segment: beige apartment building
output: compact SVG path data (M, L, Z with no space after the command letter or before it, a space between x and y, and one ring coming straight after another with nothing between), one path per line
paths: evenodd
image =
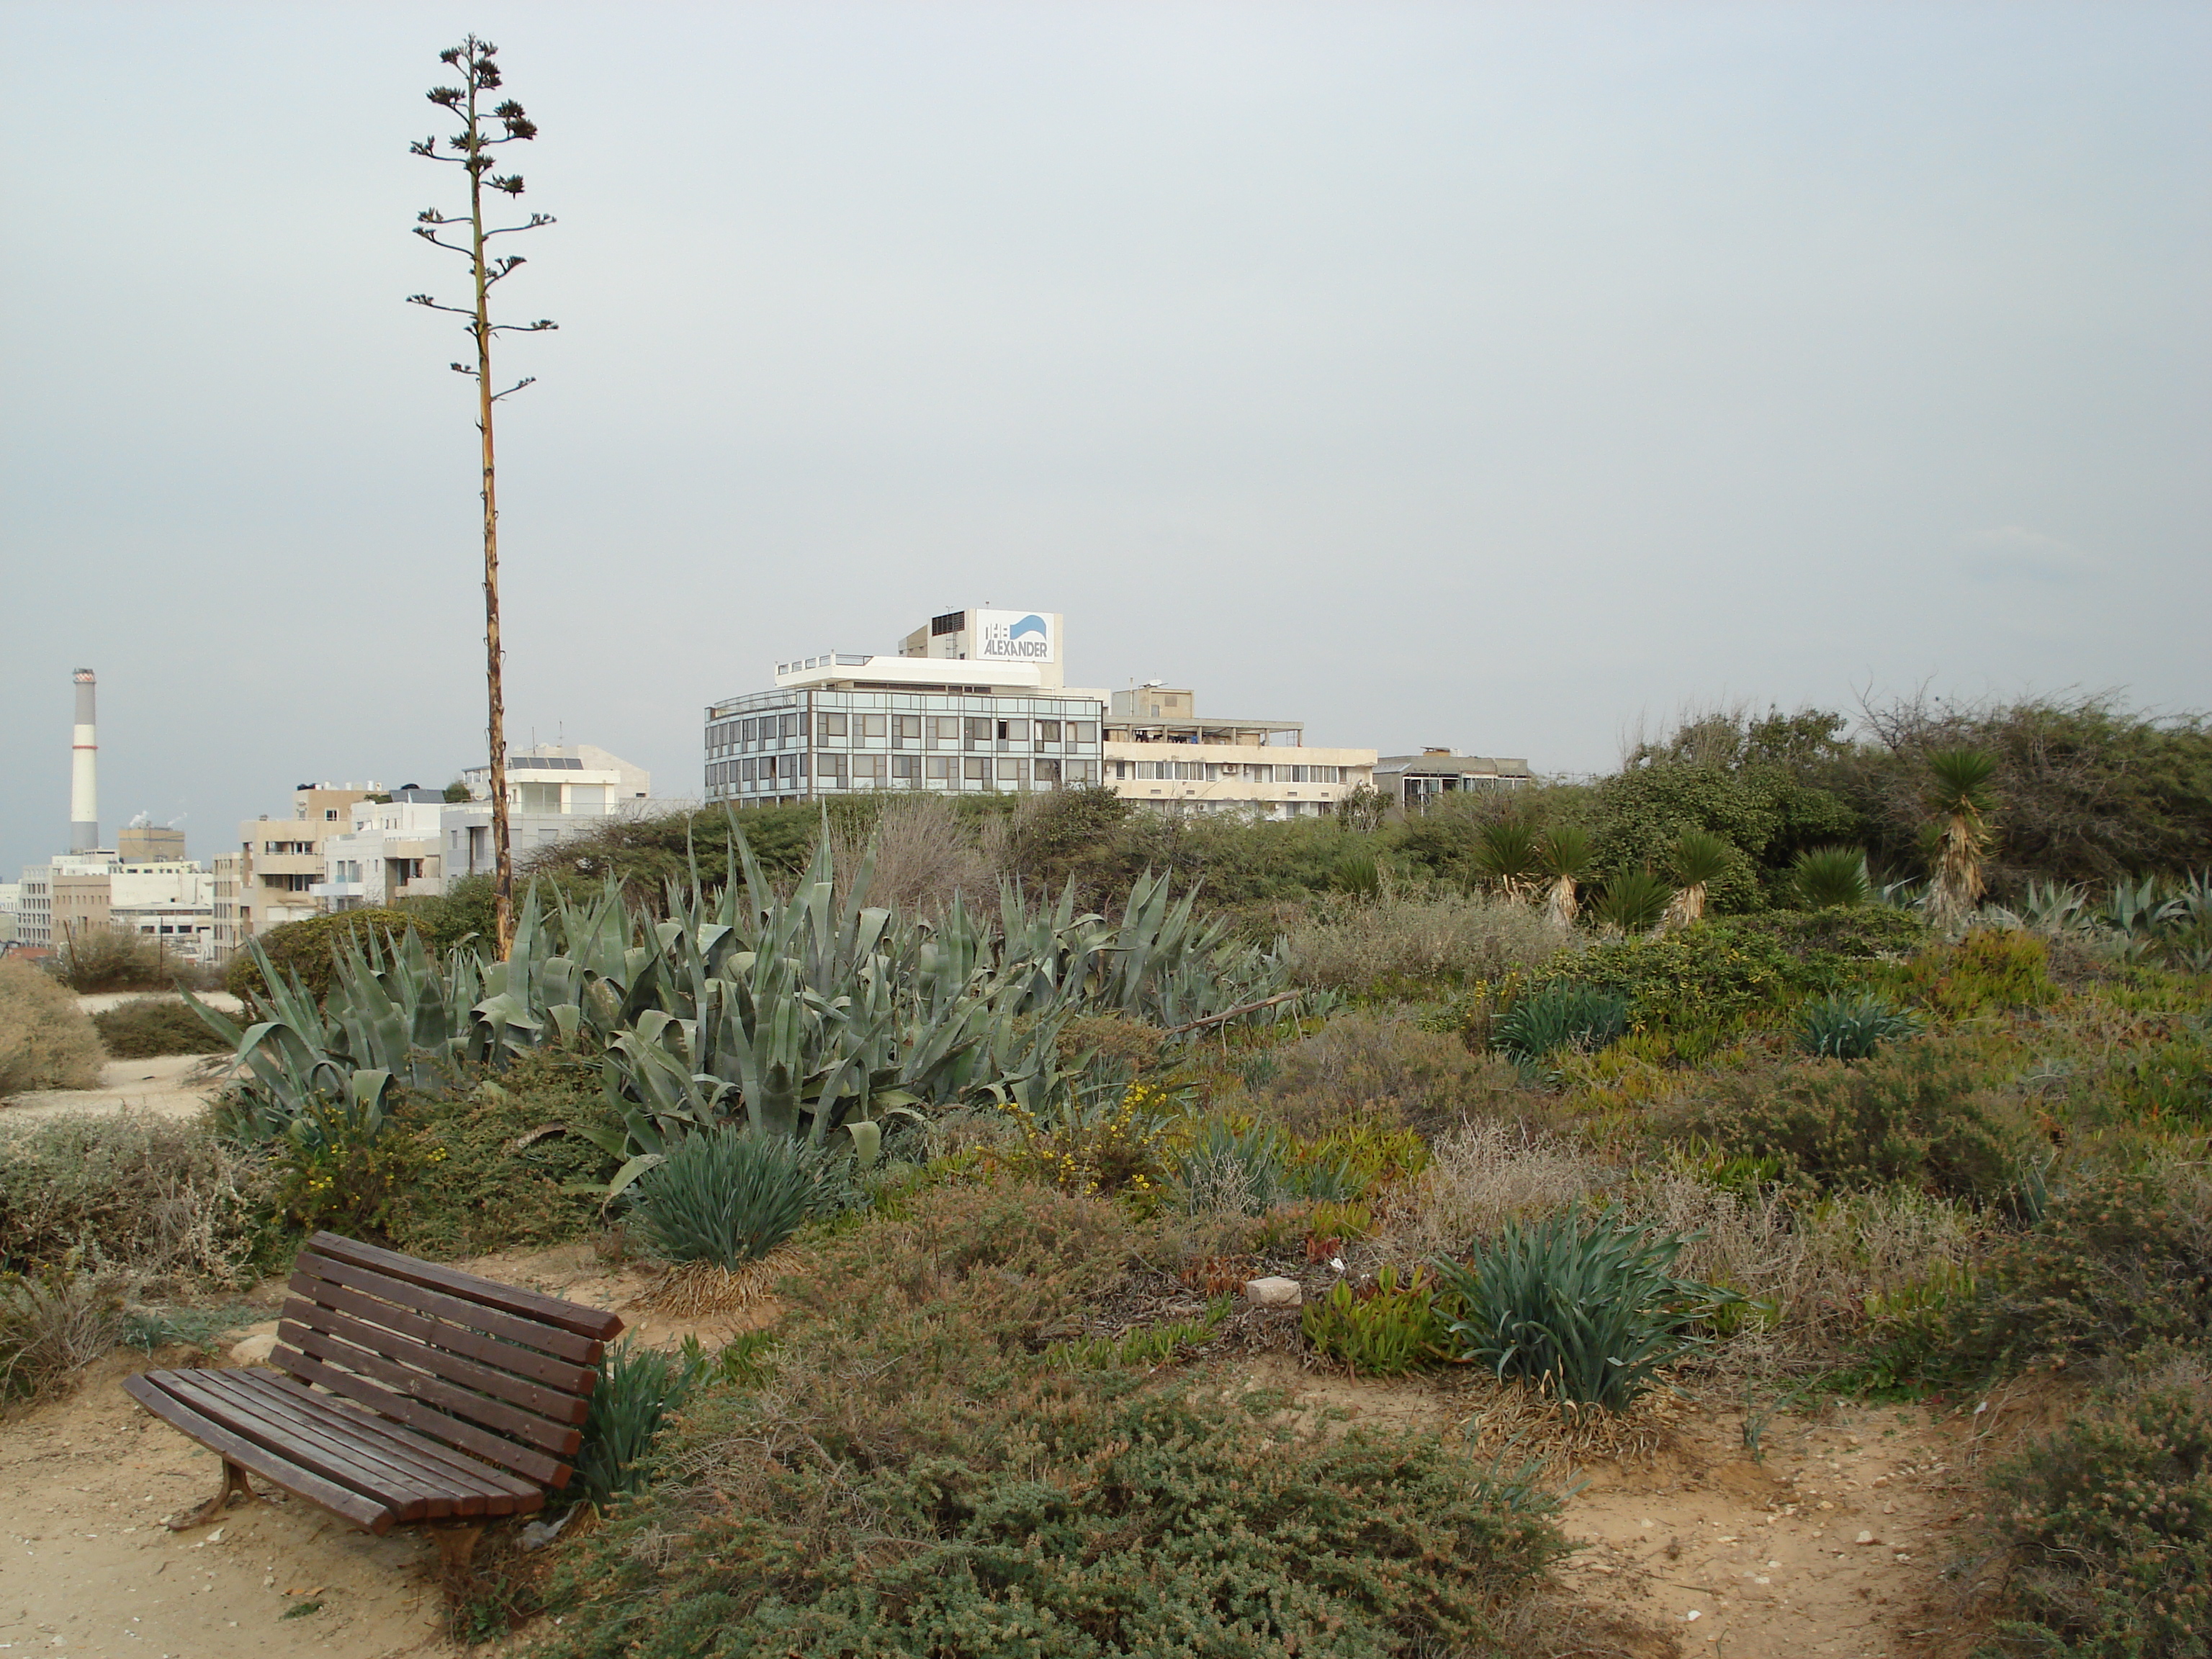
M225 961L250 938L273 927L323 914L328 904L312 890L325 879L324 842L352 830L352 805L383 793L373 781L366 785L311 783L296 787L289 818L263 817L240 823L239 853L214 859L212 961Z
M1377 750L1305 745L1302 722L1200 716L1191 689L1149 684L1112 693L1103 734L1103 781L1121 797L1146 805L1188 811L1237 811L1274 819L1330 812L1341 798L1372 781Z

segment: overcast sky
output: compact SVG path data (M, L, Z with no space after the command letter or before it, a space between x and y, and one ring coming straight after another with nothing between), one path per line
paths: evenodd
M653 769L657 793L696 794L702 705L768 685L778 654L889 647L933 611L984 602L1066 612L1072 683L1191 684L1203 712L1306 720L1312 742L1525 756L1541 771L1607 767L1626 727L1717 697L1831 706L1923 684L1966 696L2110 687L2167 710L2212 705L2212 11L2203 5L1197 5L98 4L0 5L0 873L66 847L70 669L100 673L102 824L179 816L202 858L308 778L441 784L483 756L482 625L471 386L444 367L466 341L404 295L457 291L455 267L408 234L416 210L459 198L406 142L453 125L422 100L441 49L477 27L544 133L521 153L530 206L558 216L504 293L511 314L561 324L503 352L538 384L505 405L500 429L510 738L594 741Z

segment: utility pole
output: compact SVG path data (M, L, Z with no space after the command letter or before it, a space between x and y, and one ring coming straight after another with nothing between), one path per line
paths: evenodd
M486 228L483 195L486 187L518 198L524 191L520 174L492 175L495 146L535 138L537 129L519 103L509 98L487 112L480 107L481 96L501 87L495 46L471 34L461 45L440 53L441 61L462 71L464 85L430 88L428 100L465 118L464 131L447 140L450 154L439 154L434 136L410 144L411 155L465 167L469 182L468 215L449 216L434 207L419 213L414 232L434 246L461 254L470 261L474 303L466 308L441 304L428 294L411 295L408 302L465 317L476 349L473 366L456 361L449 368L477 380L481 453L489 753L495 863L495 924L499 959L508 957L514 940L514 881L507 798L501 642L498 590L497 516L493 405L535 381L532 375L498 392L492 391L491 345L495 333L548 331L557 325L547 319L520 325L494 325L489 309L489 290L526 261L520 256L486 257L488 239L554 224L552 216L532 212L523 223ZM441 228L466 225L466 245L442 240ZM502 135L488 137L488 124L496 121Z

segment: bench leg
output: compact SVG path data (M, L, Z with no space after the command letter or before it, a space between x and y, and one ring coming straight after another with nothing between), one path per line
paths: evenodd
M434 1527L432 1530L438 1547L441 1570L450 1577L465 1578L469 1573L474 1551L483 1528L481 1522Z
M216 1495L203 1504L170 1517L165 1523L169 1529L179 1531L190 1529L210 1523L221 1515L235 1492L252 1499L255 1495L249 1483L246 1468L225 1458L222 1462L222 1485Z

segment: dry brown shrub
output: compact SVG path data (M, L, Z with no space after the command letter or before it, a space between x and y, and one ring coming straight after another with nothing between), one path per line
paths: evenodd
M1370 900L1334 899L1317 901L1289 926L1286 937L1292 975L1298 983L1360 992L1407 984L1498 979L1515 969L1533 968L1573 945L1577 935L1536 908L1448 890L1415 894L1389 894Z
M1607 1170L1585 1151L1547 1132L1493 1120L1468 1121L1437 1141L1428 1164L1417 1177L1392 1228L1393 1242L1415 1256L1464 1255L1474 1242L1495 1236L1509 1221L1534 1219L1564 1208L1595 1189L1606 1178Z
M1552 1111L1541 1097L1523 1088L1511 1064L1494 1056L1471 1054L1455 1035L1423 1030L1410 1019L1357 1012L1339 1016L1313 1036L1273 1051L1279 1072L1260 1100L1261 1112L1302 1136L1324 1133L1352 1118L1382 1110L1432 1137L1473 1116L1541 1120Z
M94 1088L100 1083L105 1055L95 1029L67 988L29 963L0 961L0 1098L37 1090Z
M1151 1069L1158 1060L1168 1035L1164 1030L1118 1014L1094 1015L1077 1014L1065 1021L1055 1046L1061 1062L1071 1065L1092 1054L1107 1065L1137 1074Z
M998 883L990 861L948 801L936 794L917 793L893 797L866 830L842 827L833 831L833 848L840 896L872 846L876 861L868 891L868 903L926 918L942 916L957 893L973 908L995 901Z
M123 1329L123 1300L118 1285L92 1275L58 1268L34 1275L0 1277L0 1399L35 1397L46 1393L114 1346Z

